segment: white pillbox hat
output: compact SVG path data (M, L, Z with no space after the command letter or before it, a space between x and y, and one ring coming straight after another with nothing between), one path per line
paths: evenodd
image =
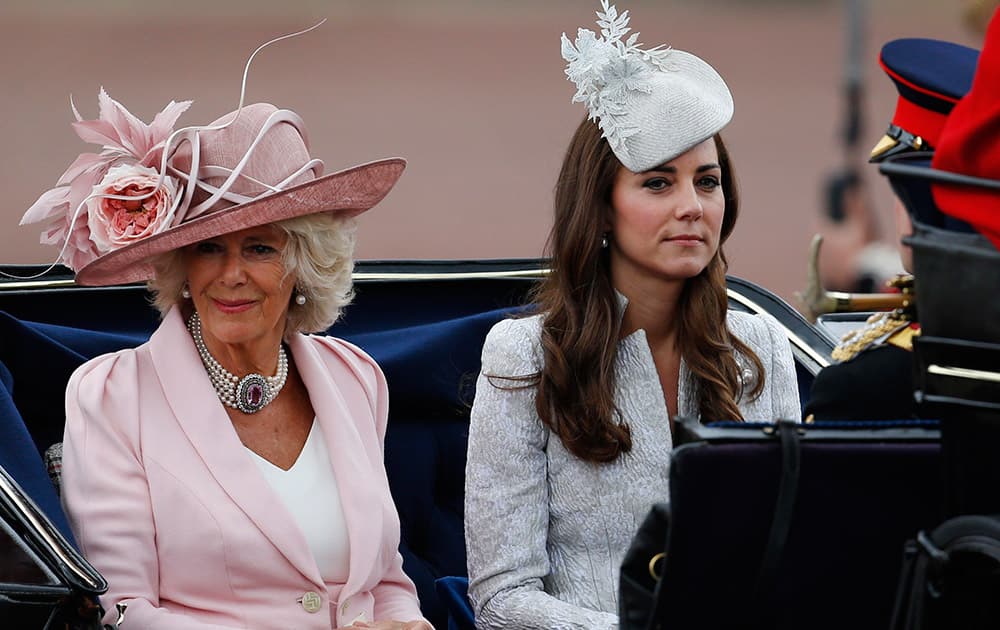
M732 118L734 107L731 93L720 75L707 63L691 53L660 46L647 50L640 49L637 32L622 40L630 32L628 10L619 15L609 0L601 0L603 11L597 13L601 37L588 29L579 29L576 41L571 43L564 33L562 37L562 54L568 63L566 74L578 87L572 101L585 103L591 120L596 120L616 156L627 169L634 172L649 170L678 156L719 132Z

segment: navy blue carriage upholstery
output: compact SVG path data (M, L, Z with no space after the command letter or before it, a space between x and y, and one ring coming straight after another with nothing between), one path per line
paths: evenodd
M515 311L533 282L529 279L478 277L461 279L360 279L356 285L357 297L330 333L358 344L376 359L386 374L390 391L390 417L385 446L386 465L392 492L400 514L404 568L416 584L424 613L439 629L448 627L445 600L435 590L435 580L446 576L466 576L462 510L468 421L483 339L493 323ZM65 384L74 368L93 356L142 343L157 326L157 318L140 286L95 289L74 288L15 294L0 292L0 318L0 462L21 484L62 532L72 540L65 518L40 458L47 447L62 438ZM800 365L800 390L808 392L811 374ZM362 271L383 273L394 269L370 265Z

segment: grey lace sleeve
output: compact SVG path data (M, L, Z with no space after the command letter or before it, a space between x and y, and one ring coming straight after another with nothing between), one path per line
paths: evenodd
M530 320L506 320L493 327L484 345L481 370L471 416L465 496L465 526L470 583L469 594L476 616L476 628L571 629L617 628L617 616L578 607L548 595L543 589L543 578L550 572L547 539L549 519L546 446L549 435L534 409L534 387L521 387L526 383L500 378L533 375L541 365L537 324Z

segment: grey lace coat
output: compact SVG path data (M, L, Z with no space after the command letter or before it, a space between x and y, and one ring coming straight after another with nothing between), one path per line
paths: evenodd
M618 347L616 403L630 423L634 448L611 464L592 464L576 458L543 425L534 408L534 388L512 389L486 375L518 376L536 373L541 366L540 316L502 321L494 326L486 339L471 420L465 495L465 525L471 598L478 628L572 629L617 628L618 570L632 536L654 502L668 501L668 475L672 445L665 402L644 331L639 330L623 339ZM729 329L753 349L764 365L766 373L764 392L754 401L742 400L738 404L746 420L800 419L798 390L791 349L781 327L771 316L729 312ZM694 378L682 362L677 405L681 415L698 417Z

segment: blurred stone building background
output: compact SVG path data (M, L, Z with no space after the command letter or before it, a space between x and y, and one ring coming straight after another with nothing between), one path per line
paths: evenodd
M325 160L328 172L363 161L399 154L409 159L408 171L386 202L362 217L358 255L370 259L435 258L467 259L541 256L550 221L552 189L563 152L585 110L569 101L575 89L564 77L558 35L593 25L598 0L282 0L4 0L0 5L0 122L5 149L0 154L0 187L5 195L0 245L3 262L50 262L57 252L37 244L37 227L17 227L19 217L81 151L90 150L71 130L70 94L84 117L95 118L100 86L147 123L169 100L195 100L180 124L205 124L236 107L244 59L261 42L329 18L319 30L264 50L251 68L247 102L266 101L298 111L309 125L313 154ZM834 0L622 0L647 46L664 43L701 55L719 70L734 92L737 114L725 134L735 161L743 199L741 220L727 248L732 273L765 285L790 301L804 282L808 241L821 225L824 181L848 164L858 164L868 181L872 207L887 208L890 193L873 168L864 165L868 149L882 132L895 103L895 91L876 65L881 43L902 36L937 37L979 47L978 37L961 22L961 3L936 0L868 0L864 39L864 132L858 149L845 156L842 145L846 2ZM875 220L890 237L888 211Z

